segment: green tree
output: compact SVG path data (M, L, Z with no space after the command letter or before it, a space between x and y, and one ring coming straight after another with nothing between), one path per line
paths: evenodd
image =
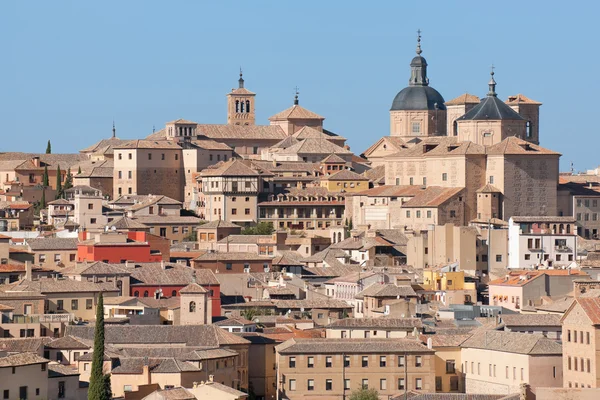
M105 339L104 324L103 296L101 292L98 299L97 307L94 338L94 345L92 357L93 358L88 393L88 400L110 400L112 397L112 393L110 383L110 375L104 375L103 370L104 354L105 350L104 341Z
M46 154L51 154L51 143L49 139L47 143Z
M49 185L49 177L47 163L44 167L43 182L42 181L43 186L48 187Z
M269 235L273 233L274 231L273 224L270 222L261 222L256 225L256 226L243 229L241 233L245 235Z
M73 186L73 176L71 173L70 166L67 171L67 173L64 186L63 188L63 192L68 189L72 188Z
M63 193L61 172L60 165L57 166L56 177L56 199L61 198Z
M76 174L80 175L82 173L81 166L79 166L78 169L78 173Z
M379 396L378 392L374 389L369 389L363 386L362 388L351 392L349 399L350 400L379 400Z
M46 202L45 189L46 188L42 189L42 193L40 201L40 209L45 209L46 207Z

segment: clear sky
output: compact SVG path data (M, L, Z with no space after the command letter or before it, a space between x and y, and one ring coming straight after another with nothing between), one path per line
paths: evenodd
M54 152L74 152L110 135L113 118L117 124L117 137L141 138L173 119L184 118L203 123L226 123L226 93L237 84L239 66L243 67L246 87L257 93L257 123L268 124L267 117L292 105L294 86L300 87L300 104L325 117L325 128L347 137L352 150L359 154L389 131L389 109L395 94L408 84L410 59L414 56L416 29L423 30L423 55L428 59L430 84L449 100L465 92L485 96L491 63L496 66L497 92L502 99L519 92L542 103L540 131L541 145L562 153L561 170L567 170L571 161L579 171L599 165L597 128L600 57L598 51L599 1L368 1L152 1L148 0L82 1L43 1L0 1L0 121L3 131L0 151L44 152L47 140L51 138Z

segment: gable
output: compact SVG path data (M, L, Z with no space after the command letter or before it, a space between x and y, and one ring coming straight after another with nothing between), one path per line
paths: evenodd
M562 325L584 325L588 326L592 325L592 322L587 315L580 304L575 301L569 309L565 313L562 319Z

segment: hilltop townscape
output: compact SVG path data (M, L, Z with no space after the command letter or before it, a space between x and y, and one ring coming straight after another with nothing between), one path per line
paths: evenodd
M375 137L369 149L351 149L345 136L296 96L265 124L256 121L257 94L249 90L241 70L236 87L227 94L227 120L218 125L177 118L141 138L120 139L115 124L106 137L73 154L53 154L51 145L62 138L50 136L46 153L0 152L0 395L4 399L193 399L508 400L598 399L600 372L600 170L559 173L560 149L546 149L540 125L541 103L523 94L504 93L493 68L479 95L464 93L447 100L431 85L419 35L416 53L405 70L410 82L391 100L389 136Z

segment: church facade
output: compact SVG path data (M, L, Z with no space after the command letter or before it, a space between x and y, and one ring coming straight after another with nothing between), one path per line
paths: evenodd
M466 93L447 102L439 92L429 85L426 60L422 55L420 35L416 53L410 64L411 73L408 86L395 95L390 111L390 136L379 140L363 154L374 166L385 165L385 181L387 185L406 185L453 187L464 189L466 221L487 221L491 219L506 219L520 215L557 215L557 190L560 154L539 146L539 111L541 104L522 95L510 96L506 102L498 98L493 68L486 96L482 98Z

